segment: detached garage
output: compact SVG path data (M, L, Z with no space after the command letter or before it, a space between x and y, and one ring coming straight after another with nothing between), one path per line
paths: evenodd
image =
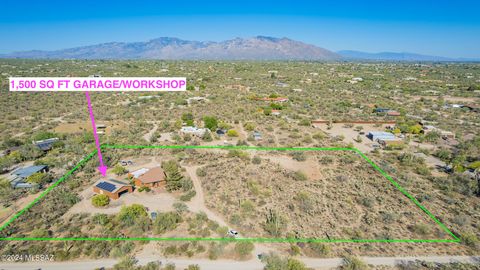
M93 186L93 191L98 194L104 194L111 198L112 199L117 199L123 194L129 193L133 192L133 187L130 185L126 183L117 180L111 179L107 180L101 180L95 184L94 188Z

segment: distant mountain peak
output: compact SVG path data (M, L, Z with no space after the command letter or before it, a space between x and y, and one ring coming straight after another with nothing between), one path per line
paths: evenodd
M273 42L277 42L281 40L281 38L279 38L267 36L257 35L259 36L255 36L254 38L259 40L263 40Z
M259 35L251 38L237 38L220 42L204 41L190 41L181 39L174 37L161 37L150 40L146 42L113 42L53 51L40 51L36 50L21 52L17 52L2 56L9 58L36 58L59 59L165 59L176 60L189 59L194 60L198 59L207 60L336 60L341 59L340 55L325 49L312 45L286 38L279 38Z

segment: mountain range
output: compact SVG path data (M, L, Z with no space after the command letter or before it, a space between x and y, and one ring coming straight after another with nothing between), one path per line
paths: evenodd
M390 52L370 53L358 51L350 50L343 50L336 53L340 54L345 60L362 60L385 61L430 61L441 62L470 61L477 61L480 59L458 58L451 58L439 56L424 55L420 54L405 52L399 52L401 53L394 52Z
M51 51L44 51L38 50L14 52L9 54L0 55L0 58L52 59L153 59L176 60L296 60L319 61L353 61L357 60L378 61L476 61L480 59L458 59L409 53L396 53L392 52L370 53L346 50L335 52L317 46L286 38L279 38L263 36L257 36L250 38L237 38L220 42L204 41L191 41L170 37L162 37L143 42L115 42Z
M2 57L10 58L36 58L59 59L151 59L184 60L190 59L195 60L338 60L342 57L335 53L325 49L286 38L277 38L261 36L244 39L240 38L219 42L215 42L189 41L176 38L167 37L163 37L144 42L135 42L129 43L119 42L105 43L96 45L52 51L34 51L16 52Z

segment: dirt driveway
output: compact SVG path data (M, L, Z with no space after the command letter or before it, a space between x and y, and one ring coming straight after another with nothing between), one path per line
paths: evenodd
M376 126L372 124L366 124L356 125L351 128L347 127L342 123L333 123L331 129L327 129L327 124L314 124L315 127L320 129L326 133L333 137L340 136L344 136L344 142L348 143L352 143L354 147L365 153L369 152L373 149L372 145L376 143L367 138L365 134L368 134L369 131L383 131L387 125ZM353 129L357 126L362 126L363 128L364 135L360 135L359 132ZM354 141L359 135L363 142Z

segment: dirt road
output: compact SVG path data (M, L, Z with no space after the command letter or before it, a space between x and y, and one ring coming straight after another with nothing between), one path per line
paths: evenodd
M151 142L152 137L154 133L155 133L158 128L158 126L155 122L154 125L152 129L147 133L143 136L144 140L148 142Z
M196 259L166 259L161 257L151 256L137 258L141 265L154 261L160 261L164 265L167 263L174 263L178 269L184 269L191 264L198 264L202 270L221 270L225 269L234 270L258 270L263 269L263 264L256 258L246 261L222 260ZM101 259L103 260L87 261L55 262L39 262L17 263L3 263L0 269L9 270L31 270L35 269L50 270L62 270L66 269L73 270L89 270L102 267L111 267L118 261L113 259ZM443 263L454 262L475 263L480 264L480 256L471 257L469 256L424 256L420 257L362 257L362 260L371 265L380 265L393 266L405 261L411 261L418 260ZM343 260L340 258L330 258L326 259L314 258L301 258L296 259L303 261L309 267L316 269L332 269L341 265Z
M191 212L204 212L210 220L212 220L223 226L229 227L222 217L213 212L205 206L205 199L201 183L196 174L196 170L200 167L198 166L184 166L189 176L193 183L196 194L190 201L186 203L189 208Z

